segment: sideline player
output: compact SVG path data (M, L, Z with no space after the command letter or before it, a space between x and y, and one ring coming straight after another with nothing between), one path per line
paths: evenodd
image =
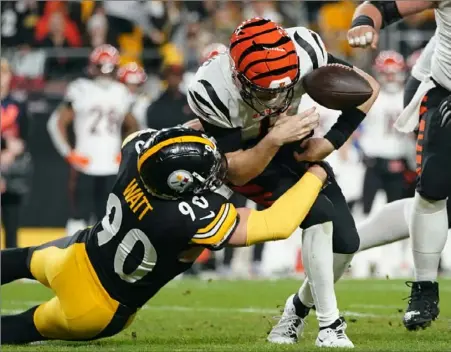
M329 63L348 64L327 53L320 37L314 32L302 27L286 29L267 19L255 18L244 22L236 28L231 38L229 52L216 55L200 67L188 92L188 101L192 109L200 118L206 132L214 136L227 157L229 164L228 180L234 185L233 189L261 205L268 206L289 188L303 172L303 163L294 159L293 152L299 161L308 160L322 160L344 143L364 118L377 96L379 87L375 79L355 68L373 87L374 94L362 107L345 110L324 138L311 138L305 141L305 151L300 150L301 136L275 143L267 132L279 128L280 124L297 124L300 119L309 119L315 116L314 109L295 115L304 91L301 82L302 77L316 69ZM321 194L301 227L303 231L303 260L308 277L299 293L307 291L310 297L309 281L315 303L320 329L316 342L317 346L330 347L353 347L352 343L345 333L346 323L339 314L334 289L334 276L341 276L359 245L359 239L352 216L340 189L335 181ZM297 293L287 299L284 315L269 336L269 341L279 343L294 342L303 326L302 317L309 310ZM334 257L333 252L342 254Z
M136 119L140 129L147 129L147 109L153 100L148 93L144 91L143 86L147 80L147 76L143 68L135 62L130 62L120 67L117 71L117 79L129 89L133 101L131 109L131 113Z
M21 278L34 279L53 290L55 297L20 314L1 317L1 335L3 344L18 344L51 339L84 341L115 335L130 324L138 310L168 282L189 268L205 248L217 250L225 246L247 246L261 242L288 238L304 219L319 193L327 185L328 173L321 165L310 164L306 173L269 208L263 211L241 208L237 209L227 200L232 192L222 183L227 171L227 160L218 150L214 140L196 130L177 127L159 131L145 130L132 134L124 141L120 168L107 202L105 216L92 227L78 232L73 236L64 238L35 247L1 250L1 275L2 285ZM277 134L290 134L289 130ZM291 207L296 200L298 207Z
M417 186L409 225L415 269L415 280L412 284L410 300L403 321L406 328L410 330L428 327L439 315L439 287L437 281L439 261L447 239L448 225L446 202L451 192L451 145L449 136L451 132L451 53L449 44L451 40L451 0L440 1L375 1L365 2L356 9L352 26L348 33L348 39L351 46L360 47L370 46L376 48L378 43L380 30L406 16L414 14L430 8L434 8L437 25L435 36L435 49L431 58L431 77L421 83L412 100L396 122L397 128L404 132L412 132L418 124L417 155Z
M132 104L132 98L126 86L116 80L116 71L119 61L119 52L112 45L103 45L93 50L90 56L89 70L93 79L79 78L69 84L63 102L57 111L53 113L47 124L49 134L55 147L71 166L69 186L70 217L66 226L67 235L72 235L77 231L86 227L93 213L96 217L96 222L103 214L103 205L107 198L109 190L114 182L119 165L120 146L124 136L138 130L137 122L130 111ZM70 143L68 130L70 124L74 124L75 144L73 148Z
M379 189L384 190L388 203L401 199L404 192L404 175L407 159L410 155L414 156L414 146L413 141L408 135L400 133L393 125L403 109L403 100L406 65L403 57L400 53L393 51L381 51L375 59L373 67L374 75L382 86L378 97L362 126L359 138L359 143L364 156L364 163L366 168L363 186L363 193L362 198L364 215L368 216L371 211L375 197Z

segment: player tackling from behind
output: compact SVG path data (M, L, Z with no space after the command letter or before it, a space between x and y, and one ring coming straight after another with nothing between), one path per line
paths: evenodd
M412 132L418 124L417 155L417 187L409 225L415 269L415 280L412 284L410 300L403 321L408 330L428 327L439 315L439 291L437 276L440 257L447 240L448 224L446 202L451 192L451 29L451 1L368 1L358 7L355 12L352 27L348 33L348 39L351 46L358 47L377 47L380 30L404 17L434 7L437 26L435 37L435 49L431 58L431 76L424 80L418 88L415 95L396 123L398 129L404 132Z
M223 183L227 170L227 160L218 150L215 142L202 132L181 127L160 130L147 130L136 132L124 141L120 168L108 198L105 216L93 226L67 237L35 247L1 250L1 285L22 278L34 279L53 290L55 297L20 314L1 317L1 330L2 344L17 344L53 339L83 341L115 335L130 324L138 310L168 282L188 269L205 248L217 250L225 246L247 246L262 242L288 238L303 220L322 189L327 188L329 176L322 167L313 163L308 166L306 173L269 208L261 211L245 208L236 208L227 200L232 192ZM299 124L298 132L302 134L301 129L309 124L304 121ZM280 131L273 135L281 137L289 132Z
M356 72L369 82L373 89L373 95L364 105L344 110L337 122L323 138L309 138L304 145L304 153L300 145L304 137L295 132L300 121L311 121L310 130L317 127L318 116L314 108L296 114L304 91L301 82L303 77L319 67L334 63L351 66L327 52L319 35L303 27L285 29L268 19L254 18L240 24L232 34L228 51L214 56L200 67L188 91L188 101L191 108L199 117L205 130L216 138L219 146L226 154L229 165L228 181L234 185L233 189L263 206L268 207L302 175L305 169L305 161L322 160L345 142L365 117L377 97L379 86L375 79L355 68ZM359 238L354 221L340 188L335 180L320 194L304 222L298 224L303 230L303 260L308 279L297 293L287 298L283 316L267 338L272 343L295 343L303 329L305 317L314 303L320 327L316 345L322 347L354 347L345 332L346 323L339 313L333 282L342 275L359 246ZM273 133L279 130L293 131L284 138L274 139ZM296 208L299 200L295 200L291 206Z

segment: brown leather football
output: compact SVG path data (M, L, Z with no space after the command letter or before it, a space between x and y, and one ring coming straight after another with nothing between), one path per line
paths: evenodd
M373 91L368 81L361 76L350 67L338 64L330 64L314 70L302 78L302 84L305 91L314 101L327 108L335 110L343 110L359 106L369 99L372 95Z

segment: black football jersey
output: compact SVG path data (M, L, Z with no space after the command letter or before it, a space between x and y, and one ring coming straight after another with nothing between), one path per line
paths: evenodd
M86 243L88 256L102 284L112 298L129 307L137 308L143 305L169 281L189 268L193 263L182 259L185 253L200 247L219 250L227 242L239 222L237 212L231 203L222 195L212 192L197 196L190 196L178 201L163 200L152 196L145 188L140 179L137 168L137 160L140 150L151 134L153 130L145 130L137 133L122 149L122 159L117 179L106 204L106 216L93 227L84 231L81 235Z

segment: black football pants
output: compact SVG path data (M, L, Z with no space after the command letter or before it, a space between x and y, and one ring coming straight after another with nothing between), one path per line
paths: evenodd
M319 195L306 218L300 226L303 230L315 225L331 221L333 222L333 249L335 253L350 254L355 253L358 249L360 242L353 218L340 188L334 179ZM232 187L235 191L252 200L263 207L268 207L298 181L306 171L306 165L302 163L288 165L274 160L268 166L262 174L244 186L238 187Z

